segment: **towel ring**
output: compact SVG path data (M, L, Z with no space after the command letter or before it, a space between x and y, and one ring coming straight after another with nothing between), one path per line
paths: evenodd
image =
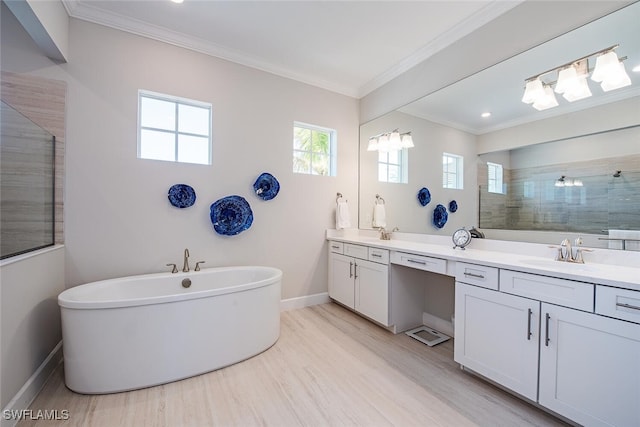
M338 203L341 198L343 198L343 197L342 193L338 192L337 195L336 199L336 203Z
M385 200L378 194L376 194L376 204L380 204L384 205L385 204Z

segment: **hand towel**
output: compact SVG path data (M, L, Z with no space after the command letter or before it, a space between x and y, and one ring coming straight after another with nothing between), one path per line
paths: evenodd
M640 240L640 230L609 230L609 239L633 239ZM640 251L640 241L628 240L624 242L624 249L632 251ZM608 240L608 249L623 249L623 240Z
M350 219L350 215L348 205L346 201L341 199L337 202L336 211L336 229L339 230L346 228L351 228Z
M372 226L375 228L386 227L386 214L385 205L376 203L374 206L373 215Z

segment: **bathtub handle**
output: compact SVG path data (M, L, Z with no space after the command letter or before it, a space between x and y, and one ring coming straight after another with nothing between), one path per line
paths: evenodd
M176 264L170 263L165 265L168 266L172 266L171 274L172 273L177 273L178 271Z
M194 270L196 271L200 271L201 269L199 265L205 263L205 261L200 261L198 262L197 262Z

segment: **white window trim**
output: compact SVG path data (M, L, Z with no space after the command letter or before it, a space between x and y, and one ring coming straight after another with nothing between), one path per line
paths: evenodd
M464 157L460 155L444 152L442 153L443 161L445 156L457 159L456 166L456 170L454 175L456 176L456 187L445 186L443 181L443 189L451 189L464 190L464 172L463 174L464 166ZM450 172L446 172L444 168L444 160L442 163L442 168L443 178L445 173L453 174Z
M329 171L328 175L318 175L321 176L337 176L337 130L294 120L293 125L294 128L298 127L329 134L330 141L329 144ZM293 172L304 175L316 175L311 173ZM319 154L326 155L325 153L315 152L311 151L311 154ZM293 149L293 152L305 152L307 151Z
M504 194L504 170L503 165L496 163L491 162L487 162L487 191L494 194ZM497 174L495 180L491 180L489 171L492 168L496 169L496 174L499 170L500 175L498 179ZM495 191L492 190L491 181L495 181Z
M156 160L158 159L148 159L141 156L141 136L143 128L141 123L142 101L143 97L156 99L161 101L176 102L176 110L180 104L185 105L208 109L209 113L208 117L209 121L208 134L208 150L207 163L198 163L182 162L178 160L178 146L177 139L178 135L187 135L203 137L204 135L179 132L177 127L178 115L176 111L176 131L170 131L163 129L144 127L146 129L174 134L176 137L174 145L175 152L173 162L178 163L191 164L212 165L212 157L213 146L212 135L213 119L212 104L205 102L146 90L138 89L138 106L137 129L137 158L145 160ZM157 160L159 161L166 161L168 160Z
M388 165L396 165L388 162L380 162L379 157L377 162L378 168L381 163L387 165L387 181L380 181L379 176L378 177L378 182L381 182L396 184L408 184L408 148L404 148L400 150L399 157L399 163L398 165L400 169L400 181L388 181Z

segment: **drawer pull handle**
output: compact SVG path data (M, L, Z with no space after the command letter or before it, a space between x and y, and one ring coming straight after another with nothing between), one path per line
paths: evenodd
M335 245L330 246L334 249L340 249L340 247Z
M426 261L417 260L413 259L407 259L407 261L413 263L422 265L426 265L427 264Z
M464 272L464 275L467 276L480 279L485 279L485 276L483 275L472 273Z
M350 274L349 278L352 278L353 276L353 271L352 271L354 263L352 262L350 262Z
M629 304L623 303L616 303L616 306L619 307L631 309L635 310L639 310L640 312L640 307Z
M380 254L372 253L372 257L382 258L381 257L383 256Z
M527 340L530 340L532 335L531 326L531 321L533 312L529 307L528 312L528 325L527 336Z
M545 338L545 346L549 346L550 339L549 336L549 329L550 317L549 313L546 313L545 332L546 337Z

